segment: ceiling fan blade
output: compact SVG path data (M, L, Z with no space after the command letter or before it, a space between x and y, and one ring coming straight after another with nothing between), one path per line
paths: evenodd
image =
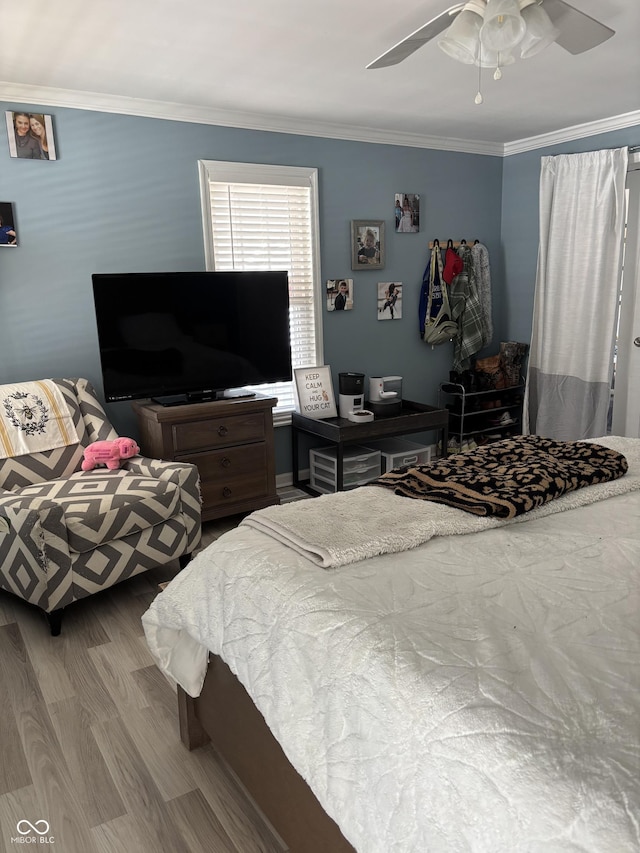
M460 3L450 7L402 40L365 67L369 69L380 68L398 64L423 45L449 27L455 15L462 10L464 4Z
M596 20L585 13L576 9L563 0L543 0L543 7L556 27L561 31L555 42L571 54L576 55L592 49L605 41L615 34L614 30Z

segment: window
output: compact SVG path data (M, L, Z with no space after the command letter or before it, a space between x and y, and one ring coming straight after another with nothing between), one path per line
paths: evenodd
M214 161L199 161L207 270L287 270L289 275L290 314L289 318L293 368L323 364L317 193L317 170L312 168L277 166ZM278 397L273 419L276 424L289 422L295 399L294 381L264 385L251 389ZM268 330L265 330L265 346L268 346Z

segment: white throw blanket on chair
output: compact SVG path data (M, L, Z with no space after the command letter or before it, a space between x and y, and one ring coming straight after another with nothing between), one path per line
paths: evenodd
M38 381L0 385L0 459L46 451L78 443L78 437L71 413L58 386L51 380Z

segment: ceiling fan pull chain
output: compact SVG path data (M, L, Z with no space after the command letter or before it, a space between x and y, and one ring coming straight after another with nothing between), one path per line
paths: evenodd
M502 71L500 67L501 59L501 55L498 51L497 58L498 64L494 72L493 79L497 81L502 78Z
M478 91L476 95L474 100L476 105L481 105L483 102L483 97L481 91L481 82L482 60L482 45L479 40L478 49Z

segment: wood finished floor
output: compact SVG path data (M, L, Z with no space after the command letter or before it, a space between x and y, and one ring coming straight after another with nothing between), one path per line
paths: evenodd
M0 852L6 853L27 847L15 842L18 821L47 821L55 844L46 848L54 853L259 853L281 853L285 850L209 745L189 753L179 740L175 691L155 666L146 645L140 619L158 591L158 583L171 579L178 570L178 564L142 574L66 609L60 637L51 637L43 614L0 590ZM203 546L208 544L240 520L236 518L205 524Z

